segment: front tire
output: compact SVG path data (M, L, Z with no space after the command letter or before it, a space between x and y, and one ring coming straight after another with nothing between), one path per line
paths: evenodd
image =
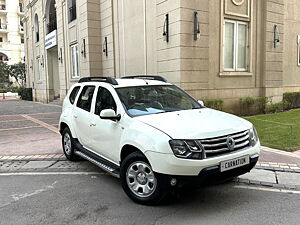
M146 157L142 154L138 152L134 152L127 156L121 164L121 170L120 174L121 182L123 188L125 192L128 196L130 198L134 201L140 204L149 205L155 205L159 203L165 197L167 192L163 185L163 183L159 177L156 177Z
M62 133L62 144L64 153L67 159L71 161L79 161L80 159L80 157L75 154L74 141L74 140L71 133L69 128L68 127L64 129Z

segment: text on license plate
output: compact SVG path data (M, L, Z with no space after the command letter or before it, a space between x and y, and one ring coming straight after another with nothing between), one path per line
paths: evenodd
M220 165L220 171L222 172L232 169L236 168L249 164L249 155L241 157L226 161L221 162Z

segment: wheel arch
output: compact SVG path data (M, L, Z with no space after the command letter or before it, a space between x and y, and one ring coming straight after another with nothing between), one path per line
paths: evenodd
M120 162L121 162L129 155L134 152L138 152L142 154L147 158L143 152L138 148L134 146L129 144L126 144L122 147L120 155Z
M70 131L73 138L77 138L75 130L72 129L72 125L71 127L66 121L61 121L59 125L59 131L61 135L62 133L63 132L65 128L69 128Z
M69 128L70 129L68 125L66 124L68 123L62 122L61 122L59 127L59 131L61 135L62 133L63 132L65 128Z

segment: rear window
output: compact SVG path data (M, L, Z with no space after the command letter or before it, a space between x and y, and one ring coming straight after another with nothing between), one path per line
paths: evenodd
M74 104L75 100L80 88L80 86L76 86L72 91L69 97L69 100L71 104Z

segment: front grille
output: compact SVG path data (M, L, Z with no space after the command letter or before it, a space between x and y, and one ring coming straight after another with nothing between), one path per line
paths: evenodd
M228 135L218 137L214 138L200 140L200 142L204 149L205 150L206 158L208 158L225 154L239 150L243 149L250 146L249 135L249 130L245 130L247 131L244 131ZM234 149L230 150L227 144L227 140L229 136L234 140L235 146L234 144Z

